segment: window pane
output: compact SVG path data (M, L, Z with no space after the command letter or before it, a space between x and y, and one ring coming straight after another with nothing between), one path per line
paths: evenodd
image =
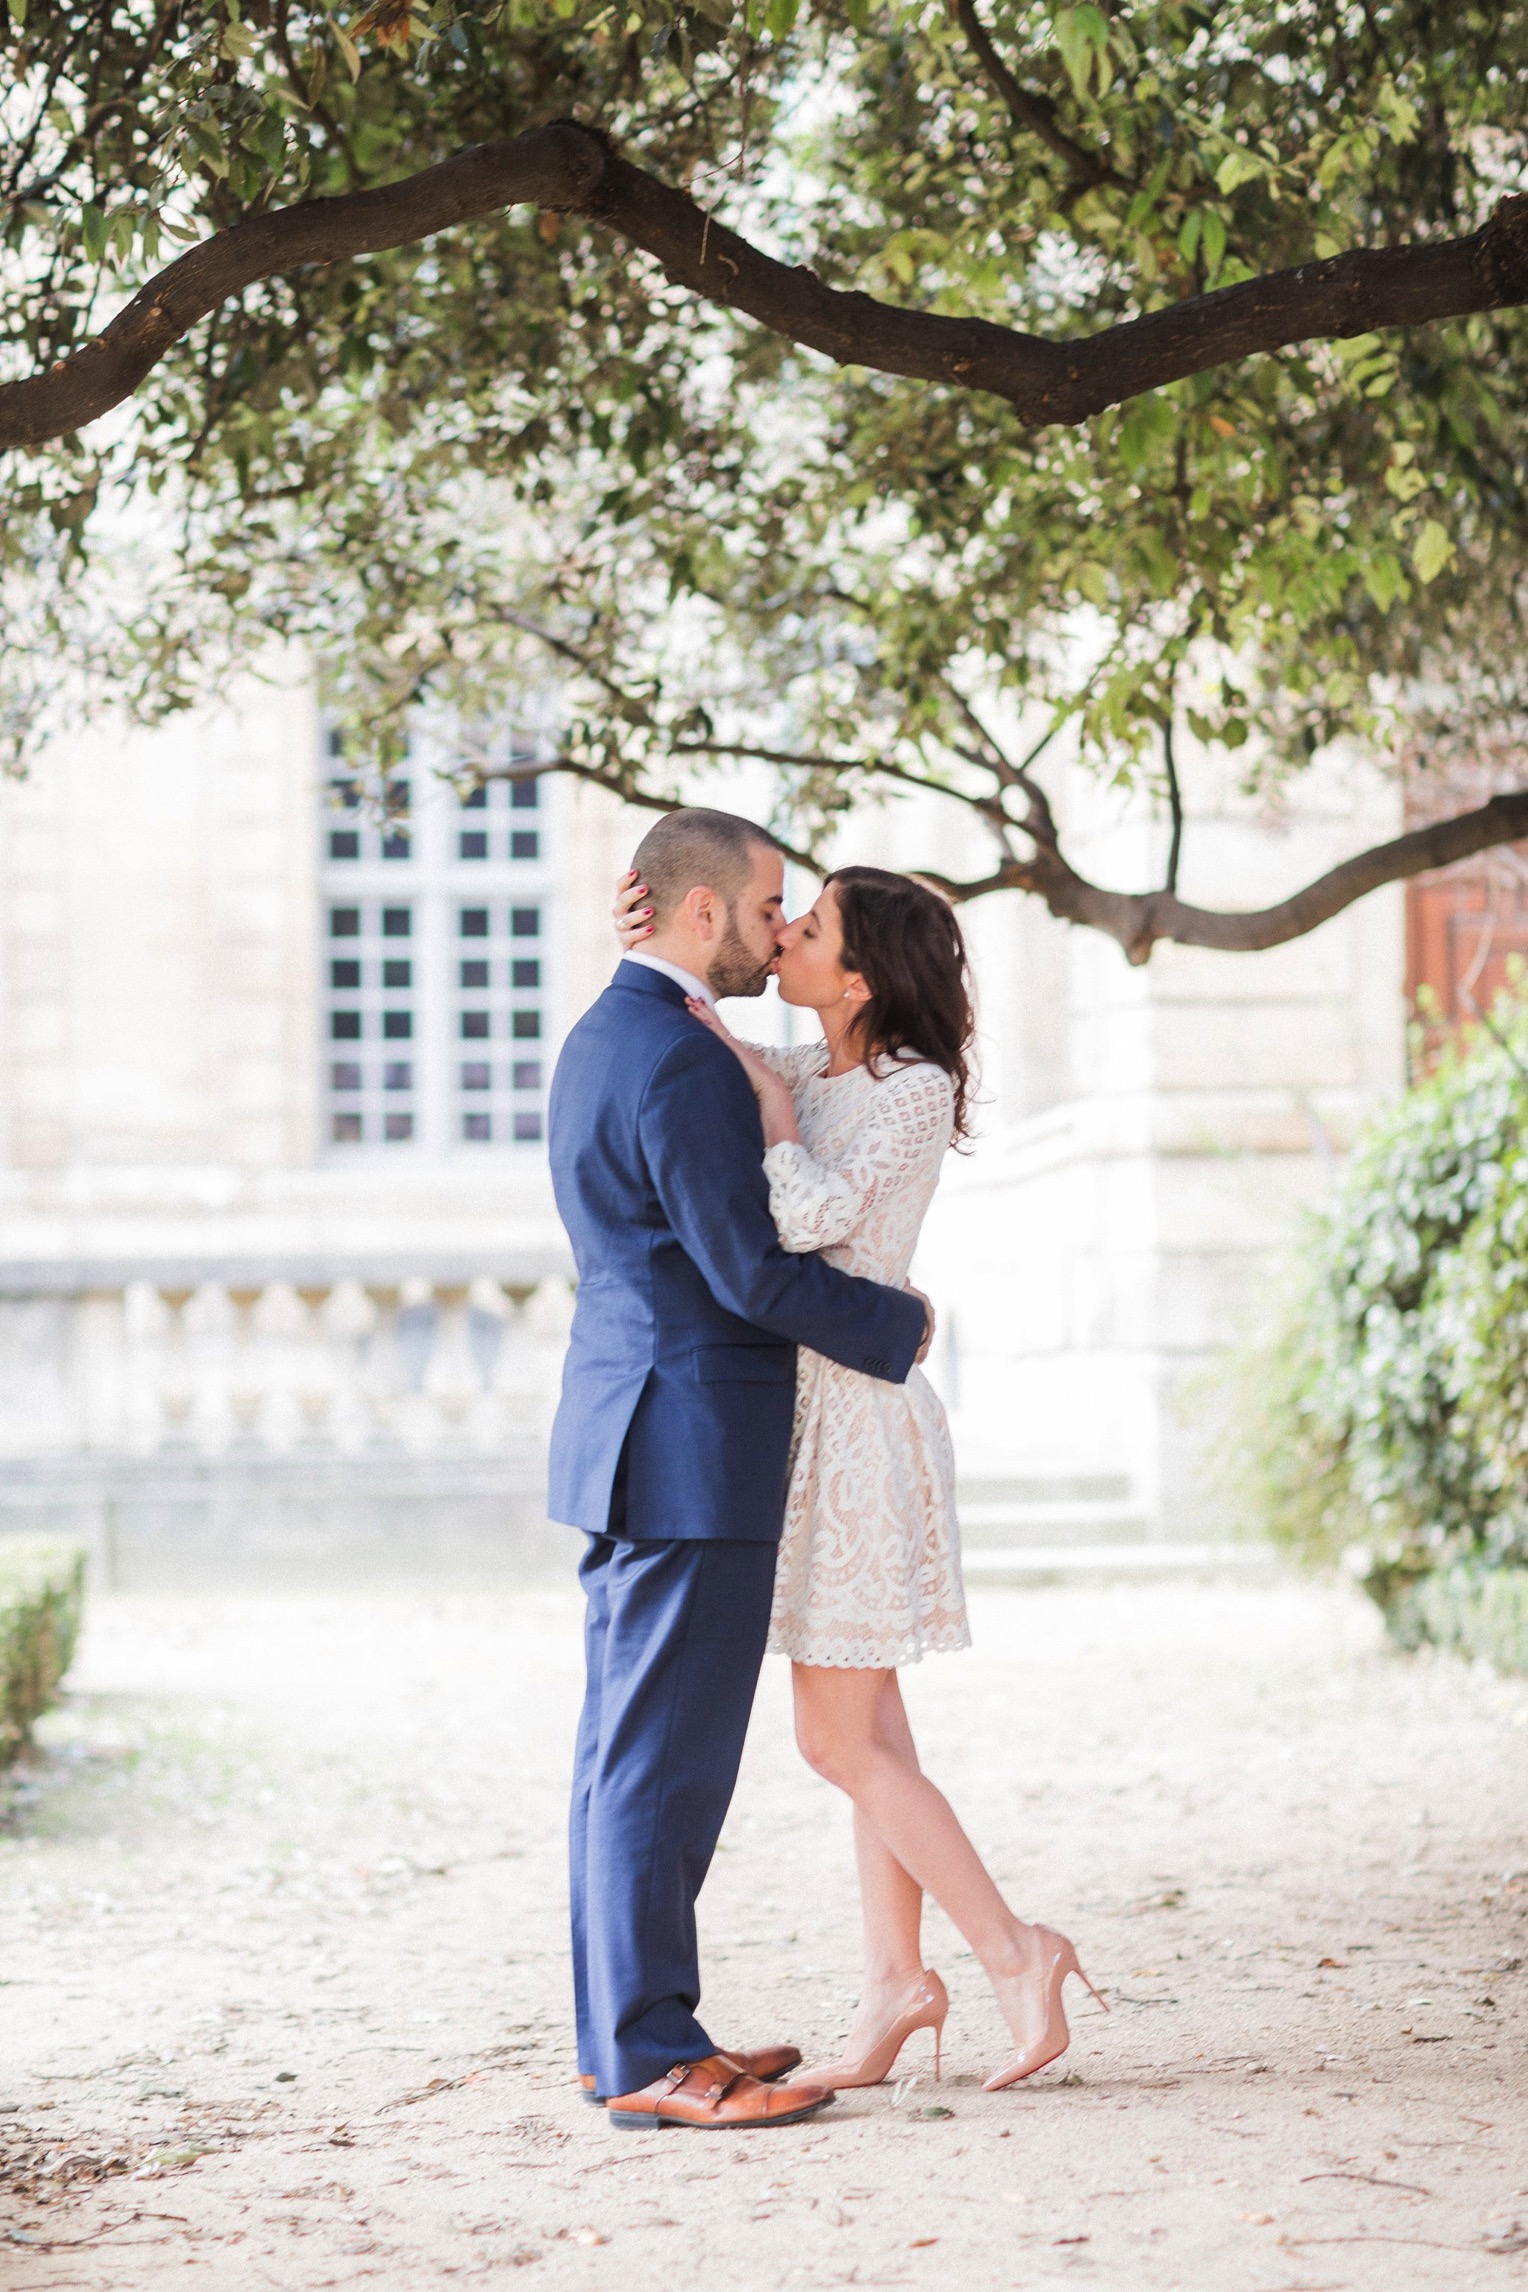
M487 785L480 782L468 793L460 798L461 808L465 809L480 810L486 809L487 801Z
M412 970L411 961L404 959L391 959L384 962L381 968L384 988L409 988L412 983Z
M387 937L411 937L412 911L409 907L389 907L382 910L382 923L383 935Z
M361 984L361 964L358 960L343 959L332 961L330 969L331 987L335 989L359 989Z
M461 1015L460 1029L463 1039L486 1039L490 1033L490 1023L489 1014L485 1011L463 1011Z
M541 1065L539 1061L524 1061L513 1064L513 1087L517 1090L539 1090L541 1086Z
M360 912L357 907L331 908L329 915L330 936L336 938L360 936Z
M412 1012L407 1010L390 1010L383 1014L383 1039L396 1040L406 1040L412 1038Z
M488 836L485 832L464 831L458 837L459 858L464 861L486 860L488 856Z
M388 1112L384 1118L384 1137L389 1142L406 1141L413 1137L414 1120L412 1113Z
M517 831L511 834L511 858L515 860L535 860L538 856L539 841L537 833L533 831Z
M488 1063L468 1062L461 1067L461 1087L465 1090L486 1090L490 1088L491 1069Z
M411 807L411 784L405 780L396 780L388 784L386 795L386 802L388 810L393 813L406 813Z
M362 1070L359 1063L349 1062L335 1062L331 1068L331 1087L336 1091L358 1091L362 1086Z
M489 965L486 961L470 960L460 963L460 984L465 989L486 989L489 985Z
M332 1136L334 1141L340 1143L360 1142L362 1138L362 1117L357 1113L337 1113L332 1120Z
M358 831L331 831L328 841L328 853L331 861L354 861L360 858L360 837Z
M541 1033L541 1014L536 1010L516 1010L512 1016L512 1036L519 1040L538 1040Z
M391 1091L406 1091L412 1089L412 1067L410 1062L388 1062L384 1068L384 1089Z
M461 909L459 913L459 935L464 938L487 938L489 929L489 918L487 909Z
M353 1041L361 1039L362 1029L361 1014L357 1011L335 1011L330 1014L330 1039L337 1041Z
M513 1135L516 1142L529 1142L541 1140L542 1135L542 1118L539 1112L516 1112L513 1117Z
M518 779L511 782L511 806L515 809L536 809L539 805L540 779L534 778Z
M540 909L533 907L516 907L511 910L511 934L518 938L539 936L541 924Z
M407 832L391 832L383 836L381 851L383 860L406 860L410 857L411 839Z
M492 1132L491 1117L486 1113L475 1112L464 1114L462 1135L466 1140L485 1142L491 1140Z
M350 810L358 809L361 801L359 785L352 779L336 779L330 782L331 801L334 806Z
M532 959L515 959L511 965L511 984L516 989L538 989L541 983L539 960Z
M337 758L342 756L344 752L344 740L342 732L335 727L329 731L327 743L328 754L332 758Z

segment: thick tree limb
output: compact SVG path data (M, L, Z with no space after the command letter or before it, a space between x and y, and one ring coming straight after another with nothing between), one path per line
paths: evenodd
M258 280L314 264L394 248L524 201L576 211L589 198L608 161L601 139L572 123L556 123L510 139L474 147L447 161L383 188L295 205L247 219L199 244L149 281L100 335L46 373L0 387L0 447L34 446L79 429L128 397L178 339L225 300Z
M1528 789L1496 796L1477 810L1418 829L1343 862L1288 899L1265 909L1241 913L1214 911L1190 905L1168 890L1134 895L1106 890L1084 879L1062 855L1048 805L1033 806L1024 826L1036 845L1032 859L1001 862L989 876L964 882L919 870L923 878L958 903L998 889L1019 889L1042 897L1053 916L1107 932L1119 943L1131 964L1144 964L1159 940L1234 952L1262 950L1298 939L1377 888L1528 837Z
M157 274L96 339L43 374L0 386L0 448L35 446L77 430L127 398L189 327L259 278L406 244L523 201L591 217L656 258L675 282L837 362L995 394L1009 401L1027 424L1074 423L1138 393L1219 365L1315 338L1341 338L1528 302L1528 196L1505 197L1484 227L1467 238L1343 254L1189 299L1082 340L1054 342L991 324L905 309L830 287L809 270L777 262L716 221L686 195L633 165L592 129L565 120L471 150L385 188L278 209L218 233Z

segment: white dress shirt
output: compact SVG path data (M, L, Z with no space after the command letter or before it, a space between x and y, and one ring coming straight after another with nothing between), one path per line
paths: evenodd
M688 995L702 1001L714 1010L716 1006L716 997L707 983L666 959L651 953L627 951L624 960L657 971L680 985Z

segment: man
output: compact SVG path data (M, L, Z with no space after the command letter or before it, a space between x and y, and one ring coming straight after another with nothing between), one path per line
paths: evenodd
M553 1080L550 1126L552 1177L581 1278L552 1447L550 1513L590 1535L585 1559L587 1691L578 1735L570 1832L573 1951L581 2083L617 2124L749 2127L813 2115L832 2094L768 2083L801 2059L789 2046L742 2058L719 2052L699 2022L695 1906L733 1790L764 1648L785 1495L798 1341L856 1370L900 1383L928 1342L926 1302L781 1249L769 1211L757 1105L739 1061L686 1010L686 999L760 995L777 951L784 888L781 851L757 826L720 812L669 814L641 842L634 863L652 898L654 933L570 1034Z

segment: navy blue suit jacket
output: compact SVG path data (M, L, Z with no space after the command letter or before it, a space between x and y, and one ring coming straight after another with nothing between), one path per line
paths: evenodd
M556 1200L573 1247L580 1284L551 1445L550 1515L589 1532L653 1538L777 1540L782 1527L798 1341L852 1369L898 1383L906 1378L924 1334L924 1310L915 1298L781 1248L769 1211L758 1103L738 1059L687 1012L683 989L663 974L623 961L610 986L570 1033L558 1063L550 1100L550 1161ZM618 1516L612 1521L612 1493L625 1448Z

